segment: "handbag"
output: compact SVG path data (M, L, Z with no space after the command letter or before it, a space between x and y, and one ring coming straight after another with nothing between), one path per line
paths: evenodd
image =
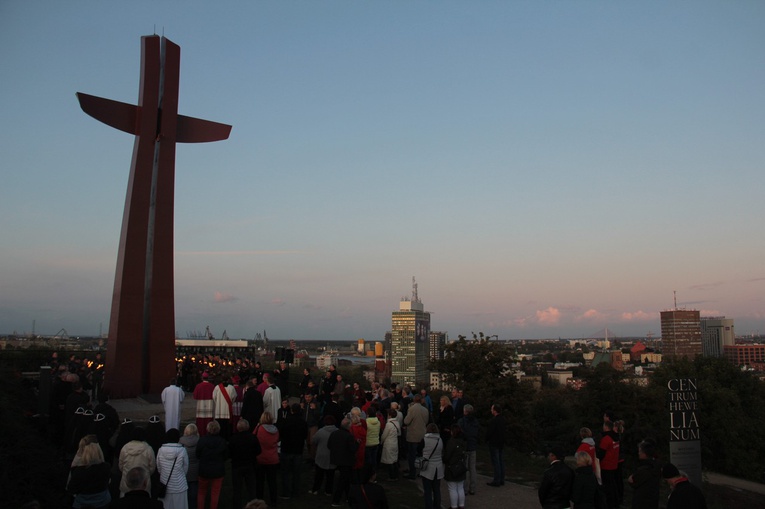
M422 472L422 471L427 469L429 464L429 460L433 455L440 441L438 437L436 445L431 452L428 458L420 457L415 458L415 468L418 472Z
M177 456L176 456L167 479L166 483L163 483L160 479L157 491L157 498L163 498L166 496L167 488L167 484L170 480L175 464L177 460Z

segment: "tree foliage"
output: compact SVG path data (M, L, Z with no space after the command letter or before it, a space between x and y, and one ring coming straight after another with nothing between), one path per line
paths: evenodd
M674 378L696 378L699 388L699 401L700 405L699 420L701 434L702 460L705 468L742 477L758 477L765 469L765 384L747 372L743 372L722 358L698 357L693 361L683 360L662 365L652 377L652 388L665 394L668 381ZM661 409L663 430L669 428L667 412Z
M447 384L464 390L468 402L473 405L478 416L485 421L489 419L491 405L496 404L501 406L508 427L510 443L520 449L526 449L533 441L533 430L529 417L530 404L533 398L533 389L527 384L520 384L510 371L516 352L506 343L492 340L481 332L470 340L461 335L457 341L448 344L445 349L444 359L433 362L431 368L443 374Z
M493 342L481 335L470 341L463 337L447 346L444 360L435 362L432 367L445 375L446 382L465 389L466 398L486 420L491 403L498 403L504 408L511 446L521 451L540 450L553 443L575 448L580 427L588 425L597 435L600 431L603 413L609 409L627 424L621 444L629 460L634 456L639 442L646 438L654 439L667 458L669 449L669 413L667 407L667 381L676 378L696 378L699 387L702 464L704 469L758 480L765 468L765 383L722 359L704 357L665 363L652 374L647 385L642 385L625 373L603 363L585 373L585 386L579 391L561 387L544 387L537 392L528 384L519 382L508 372L516 351L506 343Z

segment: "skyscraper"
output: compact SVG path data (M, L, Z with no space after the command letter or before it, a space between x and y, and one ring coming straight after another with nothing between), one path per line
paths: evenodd
M700 322L702 339L702 348L704 356L722 357L724 353L724 346L731 346L735 345L735 341L734 320L721 316L719 317L703 317Z
M443 359L443 354L444 348L448 339L448 335L446 332L438 331L431 331L429 335L429 354L428 356L430 361Z
M662 353L664 359L678 359L684 357L691 359L698 355L702 355L702 347L700 317L700 312L696 310L674 309L661 312Z
M400 303L399 310L392 313L391 347L391 381L420 387L427 385L429 380L429 374L426 369L428 358L430 327L430 313L424 311L424 306L418 296L417 285L413 277L413 287L411 300L403 298Z

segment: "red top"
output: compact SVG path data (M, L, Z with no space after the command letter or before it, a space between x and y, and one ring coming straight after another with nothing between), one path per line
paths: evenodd
M211 400L212 396L215 386L211 383L205 380L197 385L194 390L193 395L194 400Z
M361 424L355 424L351 426L351 433L359 445L356 451L356 460L353 466L354 469L359 469L363 468L365 459L366 442L367 428Z
M598 448L605 451L605 455L600 462L601 470L615 470L618 468L620 444L609 435L605 434L601 439Z
M596 451L595 446L585 442L582 442L576 451L577 453L581 451L587 452L591 456L593 472L596 472Z
M258 438L261 448L261 453L256 458L258 464L263 465L272 465L279 464L278 446L279 438L279 433L275 425L258 425L252 433Z

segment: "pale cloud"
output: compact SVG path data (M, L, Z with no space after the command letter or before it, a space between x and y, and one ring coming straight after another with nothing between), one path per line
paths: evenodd
M689 289L694 290L707 290L715 288L720 286L724 284L721 280L716 282L708 283L704 283L690 286Z
M528 318L526 317L521 317L513 320L513 325L523 328L525 328L528 324Z
M243 256L266 255L274 255L297 254L301 253L301 251L295 250L234 250L230 251L176 251L176 254L180 255L209 256Z
M561 316L560 310L551 306L544 310L536 310L536 318L539 323L549 325L556 325L559 323Z
M578 321L591 321L596 322L605 320L606 315L600 312L595 309L589 309L575 319Z
M234 296L217 290L214 294L214 301L218 303L225 303L232 302L238 300L238 298Z
M286 304L286 302L284 299L280 298L273 298L270 303L276 306L282 306Z
M633 312L623 312L621 315L621 320L626 322L637 321L649 321L658 319L657 313L648 313L641 310Z

